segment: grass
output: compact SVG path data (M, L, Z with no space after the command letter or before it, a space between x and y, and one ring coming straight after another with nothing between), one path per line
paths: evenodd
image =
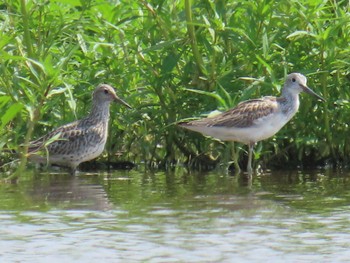
M107 152L112 160L117 152L118 158L145 164L152 167L170 167L179 163L189 163L196 167L227 162L231 151L239 152L239 162L246 162L239 143L232 147L194 133L187 132L176 127L175 122L186 118L202 116L214 110L225 110L246 99L278 94L286 74L297 71L306 75L310 87L327 99L327 103L322 104L307 96L303 96L300 110L296 117L274 137L259 144L256 151L260 164L269 167L331 165L345 165L349 163L350 152L348 118L350 113L349 66L350 19L348 1L201 1L104 1L100 0L80 1L42 1L6 0L0 7L0 150L0 164L5 164L12 158L7 150L21 150L24 170L26 146L30 140L36 138L58 126L85 115L89 107L91 92L98 83L105 82L116 86L118 94L135 108L131 111L112 107L112 121Z

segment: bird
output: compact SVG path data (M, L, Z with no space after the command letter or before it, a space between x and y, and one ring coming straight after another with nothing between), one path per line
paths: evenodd
M281 97L268 96L257 99L253 99L241 102L235 107L219 114L215 116L187 122L180 122L178 125L184 128L201 133L206 136L210 136L223 141L236 141L248 145L248 157L247 170L248 174L252 174L252 157L254 145L258 142L274 136L297 112L300 104L299 95L302 91L310 94L324 102L326 100L317 94L307 86L307 78L303 75L299 73L291 73L286 78L281 93Z
M79 164L96 158L103 152L108 137L109 110L111 102L117 102L131 109L130 105L118 97L113 87L107 84L100 84L95 89L92 95L92 105L90 113L86 117L64 125L59 127L47 134L28 144L28 159L34 162L44 164L51 164L68 168L71 174L75 174Z

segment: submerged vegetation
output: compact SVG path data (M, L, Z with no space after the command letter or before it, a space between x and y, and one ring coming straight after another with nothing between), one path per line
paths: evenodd
M189 0L155 1L56 0L52 1L28 0L5 0L0 6L0 166L14 158L12 151L16 150L25 153L27 143L58 126L85 115L89 107L92 89L99 83L108 83L116 87L118 94L132 106L134 110L126 110L112 106L110 134L107 150L109 160L125 160L163 168L178 163L186 163L198 167L209 167L232 160L232 152L239 153L239 161L245 163L246 155L239 144L222 143L182 129L175 125L177 121L192 117L199 117L216 110L225 110L246 99L278 94L287 73L300 72L308 77L308 85L326 99L327 103L320 103L308 96L302 96L299 113L274 137L258 144L254 153L263 167L332 165L344 165L350 162L349 118L350 114L350 46L350 18L348 1L297 1L293 0L271 1L193 1ZM20 164L25 167L25 154Z

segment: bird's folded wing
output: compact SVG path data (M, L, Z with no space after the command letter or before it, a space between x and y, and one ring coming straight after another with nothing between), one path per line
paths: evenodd
M211 118L207 118L190 122L188 125L195 126L201 125L211 127L215 126L216 127L224 126L225 127L232 127L241 128L248 127L254 124L254 121L260 118L266 117L271 114L275 112L278 108L278 104L275 97L265 97L261 99L256 99L245 101L240 103L234 108Z
M51 144L55 142L61 141L64 140L68 141L69 140L74 140L79 137L83 135L88 131L80 128L75 122L62 126L61 127L34 141L30 142L28 150L28 153L34 153Z

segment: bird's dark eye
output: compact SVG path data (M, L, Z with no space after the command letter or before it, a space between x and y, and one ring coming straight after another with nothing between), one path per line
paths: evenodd
M296 82L296 79L294 78L292 78L292 82Z
M104 93L107 94L109 93L107 89L104 89Z

